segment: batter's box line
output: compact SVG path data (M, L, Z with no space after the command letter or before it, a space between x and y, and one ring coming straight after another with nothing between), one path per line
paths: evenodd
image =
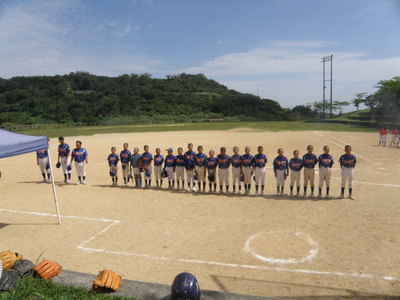
M91 218L76 216L60 216L61 218L68 219L76 219L88 221L93 221L109 223L105 228L80 244L76 248L79 250L89 253L102 253L122 256L135 257L161 261L174 261L183 263L198 264L213 266L227 267L230 268L241 268L255 270L283 272L316 275L336 276L343 277L349 277L365 279L378 279L388 281L396 281L398 278L391 276L381 276L360 272L356 272L350 273L346 272L324 271L301 269L292 269L288 268L241 264L229 263L192 259L183 259L166 257L126 252L116 251L86 247L85 246L94 240L99 236L105 233L114 226L121 223L121 220L116 220L95 218ZM5 212L50 217L58 217L55 214L21 211L5 209L0 209L0 212Z

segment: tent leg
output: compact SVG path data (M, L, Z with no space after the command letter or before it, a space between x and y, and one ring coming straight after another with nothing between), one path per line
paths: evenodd
M61 220L59 211L57 195L54 181L54 177L52 164L51 160L50 149L47 150L48 154L50 169L51 175L51 179L53 194L56 210L58 220L58 224L61 224Z

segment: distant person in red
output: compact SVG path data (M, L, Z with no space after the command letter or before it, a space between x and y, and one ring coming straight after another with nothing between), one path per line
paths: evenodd
M377 145L382 146L380 145L385 146L386 146L386 142L388 133L388 129L387 129L384 127L383 126L379 132L380 136L379 144Z
M396 146L396 143L398 143L398 138L399 130L396 129L398 128L394 128L391 132L392 136L392 140L391 141L390 146Z

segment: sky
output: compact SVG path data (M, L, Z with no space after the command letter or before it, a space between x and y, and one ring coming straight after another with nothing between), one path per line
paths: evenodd
M373 93L377 82L400 75L400 0L176 0L0 0L0 77L5 78L20 76L66 74L77 71L85 71L98 75L117 76L123 74L136 74L149 73L156 78L182 73L201 73L233 89L278 101L284 107L291 108L295 106L322 100L322 56L333 54L333 100L350 101L360 92ZM327 80L329 76L329 65L327 65Z

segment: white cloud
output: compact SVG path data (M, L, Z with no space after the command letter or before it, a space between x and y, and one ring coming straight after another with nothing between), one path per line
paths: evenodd
M111 20L100 24L93 20L87 7L77 0L67 1L26 1L22 3L4 5L2 14L0 16L0 77L7 78L20 75L43 75L62 74L74 71L81 70L99 74L112 75L118 75L122 73L137 73L152 72L158 69L162 62L139 54L117 43L109 43L110 39L118 37L120 39L141 29L140 24L132 23L123 23Z
M383 79L387 79L400 75L400 57L380 58L371 58L368 53L338 52L333 51L338 46L338 42L320 41L269 41L263 46L251 49L245 52L235 52L216 57L197 66L188 68L183 71L190 73L202 73L223 83L229 87L240 91L258 94L262 97L276 99L284 106L292 106L322 99L322 65L320 58L329 53L333 53L333 84L334 98L342 100L352 100L356 93L367 91L372 93L375 83ZM330 67L327 63L327 80Z

